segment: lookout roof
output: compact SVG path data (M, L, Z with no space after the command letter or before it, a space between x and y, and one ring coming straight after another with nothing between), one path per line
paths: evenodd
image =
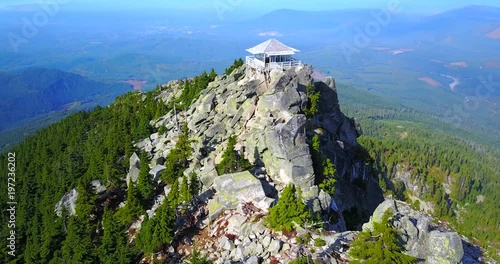
M246 50L253 55L258 54L262 54L264 53L270 55L292 55L296 53L294 52L299 52L299 50L295 49L284 44L275 39L270 39L256 46Z

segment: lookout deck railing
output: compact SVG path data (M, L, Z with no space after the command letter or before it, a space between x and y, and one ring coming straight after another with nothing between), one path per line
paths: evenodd
M259 60L252 56L247 56L246 59L246 65L247 65L258 70L268 70L279 69L284 70L289 69L303 65L302 64L300 60L298 60L294 59L290 61L282 62L271 62L267 63L267 64L260 60Z

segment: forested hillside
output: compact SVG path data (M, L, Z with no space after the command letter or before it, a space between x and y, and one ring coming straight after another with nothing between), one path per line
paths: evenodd
M129 93L120 97L109 107L98 107L89 112L80 112L69 117L38 132L10 151L16 155L16 164L15 201L17 201L16 222L16 230L17 244L15 261L8 253L5 242L10 233L7 225L2 225L2 263L132 263L137 261L140 252L134 246L126 243L125 227L135 220L134 216L144 212L141 205L133 216L126 213L134 202L120 211L115 201L126 196L132 198L133 189L129 187L129 196L119 190L125 185L126 170L129 158L134 150L132 142L144 138L153 132L149 121L168 112L167 105L154 97L161 91L159 86L155 91L144 93ZM177 102L181 105L189 105L215 76L213 71L210 76L205 73L191 81L186 80L183 92ZM57 217L54 211L54 207L64 194L75 187L79 194L77 202L76 217ZM90 185L92 180L101 180L110 191L111 197L104 197L95 195ZM0 155L1 181L7 183L7 154ZM0 222L5 223L9 216L7 211L2 210ZM1 191L0 201L7 201L7 192ZM98 230L102 228L107 231L101 234ZM102 215L106 216L103 222L99 221Z
M382 99L375 95L370 95L370 100L374 102L370 107L364 104L367 92L340 86L341 93L349 103L341 107L348 115L356 117L361 124L364 134L358 141L370 152L372 163L378 173L379 182L382 187L398 199L412 203L419 209L427 209L436 216L447 221L462 234L493 252L500 252L500 208L498 204L500 197L500 151L494 144L489 146L478 144L468 133L441 122L433 117ZM425 202L431 202L429 209ZM473 138L481 142L481 137ZM359 102L352 102L358 98ZM410 176L405 175L408 171Z
M4 148L6 144L10 143L9 147L13 147L13 142L19 143L25 134L33 134L31 127L40 128L59 120L70 113L78 111L91 109L97 105L106 105L112 103L115 98L120 95L132 90L129 84L122 82L112 82L96 81L77 74L51 69L30 69L16 73L10 73L0 72L0 82L2 86L0 93L2 100L0 104L0 132L0 149ZM4 129L14 129L22 125L26 126L9 135Z

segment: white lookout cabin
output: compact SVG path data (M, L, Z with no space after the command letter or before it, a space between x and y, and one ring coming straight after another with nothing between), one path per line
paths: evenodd
M301 61L293 57L296 53L301 51L294 48L288 46L282 43L275 39L271 39L256 46L246 50L254 56L246 56L246 63L247 67L253 68L260 72L269 71L274 69L278 69L283 70L290 69L302 65Z

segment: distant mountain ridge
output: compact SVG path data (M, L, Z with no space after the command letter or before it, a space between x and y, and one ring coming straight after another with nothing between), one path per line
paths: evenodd
M292 25L298 29L310 28L312 24L316 28L327 29L341 25L346 26L363 26L369 21L374 20L374 14L380 13L380 9L364 8L360 9L351 9L316 11L304 11L289 9L280 9L269 12L255 21L263 24L268 23L274 27L278 28L287 25ZM448 10L434 15L425 15L405 14L405 10L400 13L392 13L391 21L398 20L397 25L393 23L389 28L396 29L404 28L407 32L408 29L417 30L426 25L431 24L440 28L459 25L467 27L476 26L476 23L500 23L500 8L488 6L482 6L472 5L460 8ZM437 29L435 28L429 27L429 29ZM439 22L441 25L434 24ZM472 24L468 23L475 22Z
M106 104L110 103L117 96L131 90L130 85L123 83L108 83L92 80L76 74L53 69L30 69L21 72L15 73L0 72L0 82L3 86L0 90L0 96L3 100L0 104L0 112L3 114L0 117L0 130L7 128L22 120L37 117L54 111L65 110L72 104L77 105L76 109L86 109L92 106Z

